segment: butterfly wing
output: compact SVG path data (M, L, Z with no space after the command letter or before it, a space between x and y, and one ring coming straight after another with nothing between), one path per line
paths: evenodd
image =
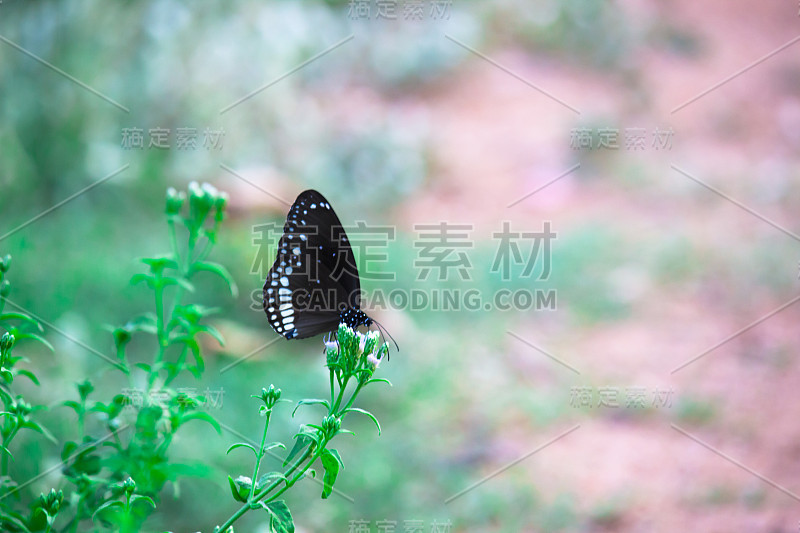
M283 235L279 241L277 257L267 276L264 288L264 308L271 326L280 334L288 338L306 338L335 329L339 322L339 314L343 307L360 308L360 283L355 258L341 223L327 200L318 191L308 190L299 195L288 213Z

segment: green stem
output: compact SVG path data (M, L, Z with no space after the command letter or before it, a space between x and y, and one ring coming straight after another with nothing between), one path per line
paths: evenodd
M335 373L334 369L330 369L329 371L330 379L330 385L331 401L330 406L332 407L335 400L334 395L335 395L334 382L334 377Z
M331 407L329 415L337 412L338 408L341 403L342 398L343 400L343 395L345 391L350 378L349 374L345 378L343 382L340 386L339 392L336 399L335 403Z
M163 296L164 287L159 273L157 277L154 289L155 299L157 330L158 351L155 357L148 380L148 394L157 377L160 369L158 368L163 358L166 347L165 336Z
M181 264L181 259L178 246L177 239L177 234L174 221L170 217L168 220L168 224L170 232L170 240L174 255L178 263Z
M252 502L255 494L260 464L264 454L264 448L266 443L266 439L271 413L271 409L267 409L265 416L266 419L260 447L258 451L256 460L255 462L253 474L251 478L252 487L247 501Z
M157 323L157 332L159 347L158 352L154 360L153 369L148 380L148 394L158 376L159 368L157 368L162 361L168 344L164 312L164 303L163 299L164 287L159 278L155 290ZM176 232L174 222L169 222L172 248L176 258L180 265L180 275L184 278L188 280L192 262L192 258L196 242L196 233L190 232L185 260L181 261L177 240ZM175 309L180 305L184 290L183 285L177 285L170 314L170 323L174 317Z
M278 497L292 487L298 480L302 478L310 467L319 457L326 448L327 440L324 440L317 449L310 461L305 465L303 469L294 476L291 480L286 482L285 486L276 493L271 496L267 501L268 502L274 501Z
M341 411L337 413L336 417L341 417L345 416L342 413L346 412L353 404L358 394L364 386L365 382L359 381L358 385L351 396L347 404Z
M8 473L8 453L4 452L0 452L2 455L2 459L0 462L0 474L2 477L6 477ZM10 440L8 440L4 437L2 441L2 444L5 449L8 449L8 445L10 444Z
M16 421L15 421L13 426L9 432L3 434L2 443L3 447L7 450L18 431L19 427ZM5 477L8 475L9 465L9 454L5 452L0 452L2 455L2 459L0 462L0 476Z
M238 510L224 523L220 527L220 532L223 533L240 518L250 510L250 503L246 503ZM291 473L299 467L311 454L311 450L309 446L305 451L302 456L295 461L289 469L285 472L284 477L288 478ZM253 500L255 502L261 501L265 497L280 484L284 480L275 480L265 489L260 492ZM303 473L309 467L307 466Z

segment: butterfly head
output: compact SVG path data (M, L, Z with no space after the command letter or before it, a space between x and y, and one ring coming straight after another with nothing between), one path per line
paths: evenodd
M340 311L340 322L343 323L352 329L356 329L358 326L363 325L367 327L370 327L373 321L364 312L359 309L350 307L346 307Z
M369 328L374 324L379 328L382 338L383 336L384 330L380 324L365 313L359 309L355 308L342 306L340 313L340 322L355 330L358 326L363 325ZM398 350L399 348L393 338L389 335Z

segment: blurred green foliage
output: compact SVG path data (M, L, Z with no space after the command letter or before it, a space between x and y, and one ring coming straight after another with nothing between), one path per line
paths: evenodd
M193 180L237 187L230 224L220 230L218 252L242 293L233 301L220 281L200 278L195 285L198 305L219 309L217 325L237 347L206 345L205 376L198 384L189 375L176 377L175 386L226 391L218 419L253 440L259 437L246 393L271 383L291 383L299 397L315 397L327 377L317 341L281 343L265 348L245 364L227 369L232 358L274 339L260 310L252 311L251 292L263 283L250 269L253 262L252 225L283 221L284 208L220 168L253 169L283 193L313 186L332 198L345 225L360 219L391 224L404 215L402 208L436 184L436 162L428 144L439 127L415 107L413 98L448 82L471 54L442 36L446 33L481 50L521 46L525 54L557 59L640 83L628 53L645 43L688 56L702 53L703 45L688 30L630 20L618 4L593 0L573 2L454 2L449 21L412 23L351 19L348 1L211 2L198 7L171 0L114 3L4 0L0 6L0 35L120 103L127 113L4 42L0 42L0 188L0 248L15 256L15 301L55 327L44 326L55 351L28 343L25 353L53 397L74 396L73 384L93 379L98 395L109 399L121 393L87 347L111 355L115 347L103 325L126 323L130 309L150 309L153 295L126 284L141 269L136 257L167 248L170 234L160 224L164 188L181 188ZM497 442L507 426L551 430L567 409L569 379L548 373L549 385L532 388L526 373L509 376L497 369L512 350L506 332L517 320L510 313L386 312L403 352L380 369L397 385L390 398L368 392L363 398L383 424L384 437L377 441L367 420L353 420L360 443L341 442L341 454L358 455L367 468L350 470L336 485L356 502L319 502L318 486L299 484L287 504L308 509L300 525L311 531L327 531L331 524L343 530L352 518L448 520L471 531L590 530L596 523L614 523L626 502L584 513L573 493L547 498L522 469L445 506L444 500L498 465ZM759 290L782 295L791 284L779 271L796 260L777 235L752 248L693 242L689 222L669 221L658 232L637 233L611 214L604 220L563 228L553 251L553 275L536 286L557 289L559 314L534 314L543 324L593 326L630 317L655 285L675 300L722 286L749 286L753 277L764 281ZM231 437L188 425L170 446L187 463L205 463L207 478L166 482L153 528L197 531L220 519L217 507L196 502L228 500L230 491L221 472L241 471L241 459L223 455ZM170 128L188 128L225 130L222 150L122 149L122 128ZM19 478L31 479L60 458L61 449L25 432L14 443L27 451L14 457ZM405 224L387 250L398 275L392 287L429 289L441 285L415 281L413 230ZM475 288L487 295L501 287L526 288L526 282L507 283L489 272L496 246L486 238L471 251ZM643 169L590 159L586 167L619 170L615 186L626 192L649 185ZM700 425L713 421L717 410L704 399L688 398L675 406L678 420ZM356 37L228 111L219 111L351 35ZM67 407L39 413L45 427L60 435L75 429ZM130 162L129 168L12 234L4 235ZM21 488L19 498L34 502L52 487L53 475ZM297 422L312 421L300 412L296 421L274 420L275 440L290 441ZM41 405L48 398L32 384L17 380L20 393ZM704 194L671 191L670 199L705 206ZM752 294L742 290L723 304L749 310ZM383 287L381 282L364 281L366 292ZM258 527L245 516L243 528ZM264 467L280 466L267 456Z

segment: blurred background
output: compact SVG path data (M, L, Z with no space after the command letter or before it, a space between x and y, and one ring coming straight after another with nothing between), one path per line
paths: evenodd
M384 267L397 273L394 281L364 280L365 289L477 289L486 299L501 289L544 288L557 291L557 309L466 311L368 309L397 339L402 350L379 368L395 387L369 389L359 400L384 423L380 438L368 419L349 421L359 438L337 442L347 467L336 487L353 499L319 500L319 486L308 482L288 497L299 531L349 531L353 521L395 522L397 532L414 519L427 531L669 531L796 531L800 511L800 422L797 307L790 305L798 286L797 202L800 191L800 74L797 5L787 2L598 1L388 2L236 1L190 6L171 0L108 3L4 0L0 5L0 252L14 255L12 300L42 319L56 352L27 350L44 383L25 392L45 405L73 395L74 383L90 376L106 399L127 385L87 350L56 330L106 354L113 344L104 324L120 324L152 307L150 292L128 284L142 257L169 251L163 212L165 189L203 180L230 194L231 213L212 258L230 268L241 290L235 301L218 279L199 284L196 300L223 309L214 322L229 342L223 347L213 344L202 382L185 379L179 386L225 391L214 417L254 440L262 429L250 395L273 382L292 400L325 394L327 383L319 339L275 343L225 373L220 370L276 337L252 297L259 292L275 242L259 243L259 224L283 224L287 201L308 187L325 193L346 226L359 220L397 228ZM234 511L225 475L245 473L244 455L223 453L239 437L199 425L182 434L171 455L208 464L215 474L165 489L159 511L147 524L155 530L208 531ZM470 279L417 281L416 224L471 224ZM556 232L549 280L491 272L504 220L517 231L539 231L547 220ZM58 464L59 448L31 437L24 456L14 462L20 480ZM69 434L73 418L66 408L54 408L45 418L55 434ZM274 437L288 441L302 416L276 425ZM619 406L597 405L604 392L617 390ZM167 147L150 146L157 129L168 130ZM177 143L183 129L196 130L196 145ZM260 517L247 516L241 531L260 531ZM28 488L33 496L52 485L46 476ZM616 129L616 148L600 141ZM635 390L646 392L641 402L628 405ZM138 128L144 145L128 143Z

